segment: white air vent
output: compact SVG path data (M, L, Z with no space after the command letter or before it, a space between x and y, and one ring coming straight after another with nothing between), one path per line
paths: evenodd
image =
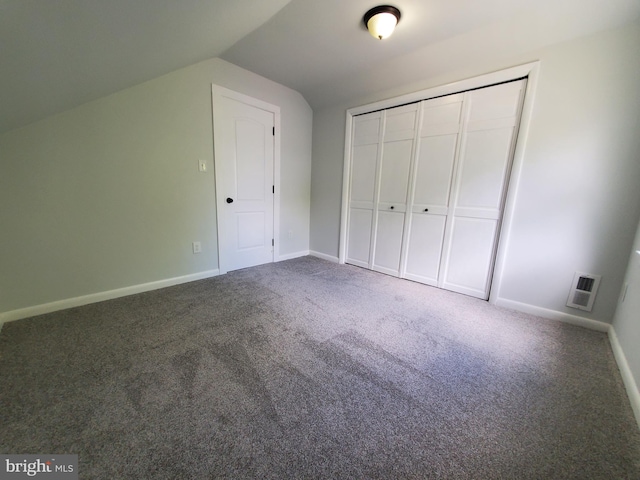
M567 304L570 307L591 312L599 284L602 277L598 275L581 273L576 271L573 281Z

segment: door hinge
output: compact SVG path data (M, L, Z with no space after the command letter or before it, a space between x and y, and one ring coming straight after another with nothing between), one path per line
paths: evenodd
M272 246L274 246L274 239L272 239Z
M276 126L272 127L272 133L274 137L275 135L275 127Z

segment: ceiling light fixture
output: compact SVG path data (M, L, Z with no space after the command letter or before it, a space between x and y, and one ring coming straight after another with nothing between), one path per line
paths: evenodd
M401 15L400 11L395 7L387 5L382 5L370 9L364 16L364 23L368 30L372 36L381 40L391 35L400 19Z

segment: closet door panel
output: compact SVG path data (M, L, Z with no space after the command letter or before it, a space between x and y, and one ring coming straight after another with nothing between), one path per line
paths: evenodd
M354 134L353 143L355 146L369 144L379 144L382 125L381 121L382 115L380 111L368 114L360 115L354 119Z
M400 257L402 244L404 221L404 213L400 212L386 211L379 211L378 216L375 244L374 263L373 269L385 273L396 276L399 274Z
M413 104L385 110L384 142L410 139L414 138L417 125L418 104Z
M359 116L354 119L353 134L352 160L350 176L350 195L348 229L349 233L347 243L346 262L363 267L370 268L372 232L374 221L376 187L379 151L382 131L382 112L373 113Z
M379 202L379 203L391 205L395 204L402 205L406 205L408 189L409 175L413 142L412 140L402 140L404 141L385 142L383 148Z
M378 144L372 144L353 147L353 154L351 192L351 202L369 202L373 208L375 190L376 168L378 152Z
M374 244L373 269L385 273L395 276L399 276L409 188L409 180L412 161L413 150L417 127L418 104L414 104L387 110L384 117L384 130L381 157L379 192L376 205L377 213Z
M484 298L489 286L488 283L491 273L497 221L479 218L457 217L453 220L449 259L446 266L446 274L443 287L450 290L477 297Z
M465 93L466 119L463 130L451 208L452 212L445 236L442 267L443 276L439 285L444 288L485 299L489 296L490 280L494 263L500 224L510 169L524 81L519 81Z
M410 227L406 249L407 253L403 269L403 277L431 285L437 285L440 272L441 258L449 208L449 202L459 134L461 128L463 95L458 94L422 102L420 134L414 172Z
M371 239L371 233L373 222L373 210L352 208L350 211L349 222L348 254L347 263L369 268Z
M456 207L484 208L496 210L501 209L504 190L509 163L513 132L513 126L510 127L492 130L471 131L467 133L463 154L461 160L461 168L460 183Z
M524 81L520 81L497 85L476 90L470 92L469 99L472 103L468 118L469 122L483 121L483 120L503 118L515 118L518 114Z
M452 124L456 125L459 123L461 115L462 99L463 95L459 94L446 97L446 103L436 100L428 100L424 102L425 106L422 125L423 133L431 127L435 125Z
M457 134L450 134L421 138L419 155L417 159L416 184L414 199L414 205L447 206L448 202L456 148Z
M406 267L406 278L431 285L437 285L442 247L446 221L446 215L436 215L424 213L413 214L411 226L411 237L409 242Z

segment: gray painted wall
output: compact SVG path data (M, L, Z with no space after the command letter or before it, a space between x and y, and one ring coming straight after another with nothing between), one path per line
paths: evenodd
M308 251L309 225L312 111L299 93L219 59L212 59L172 73L0 136L0 313L109 290L213 270L218 268L213 157L211 86L212 82L281 107L281 192L280 255ZM197 256L192 253L192 241L202 241L203 252ZM198 173L198 158L207 160L208 173Z
M557 312L608 322L612 320L640 212L640 149L638 115L640 108L640 57L637 53L640 42L640 22L523 54L514 54L518 46L482 44L491 36L468 34L463 41L456 39L423 49L379 67L375 83L387 83L387 89L353 98L349 101L314 113L311 212L311 250L332 256L338 256L343 159L345 114L348 108L537 60L541 62L539 80L515 207L515 216L508 248L500 298ZM575 270L602 275L602 281L592 314L565 307Z

